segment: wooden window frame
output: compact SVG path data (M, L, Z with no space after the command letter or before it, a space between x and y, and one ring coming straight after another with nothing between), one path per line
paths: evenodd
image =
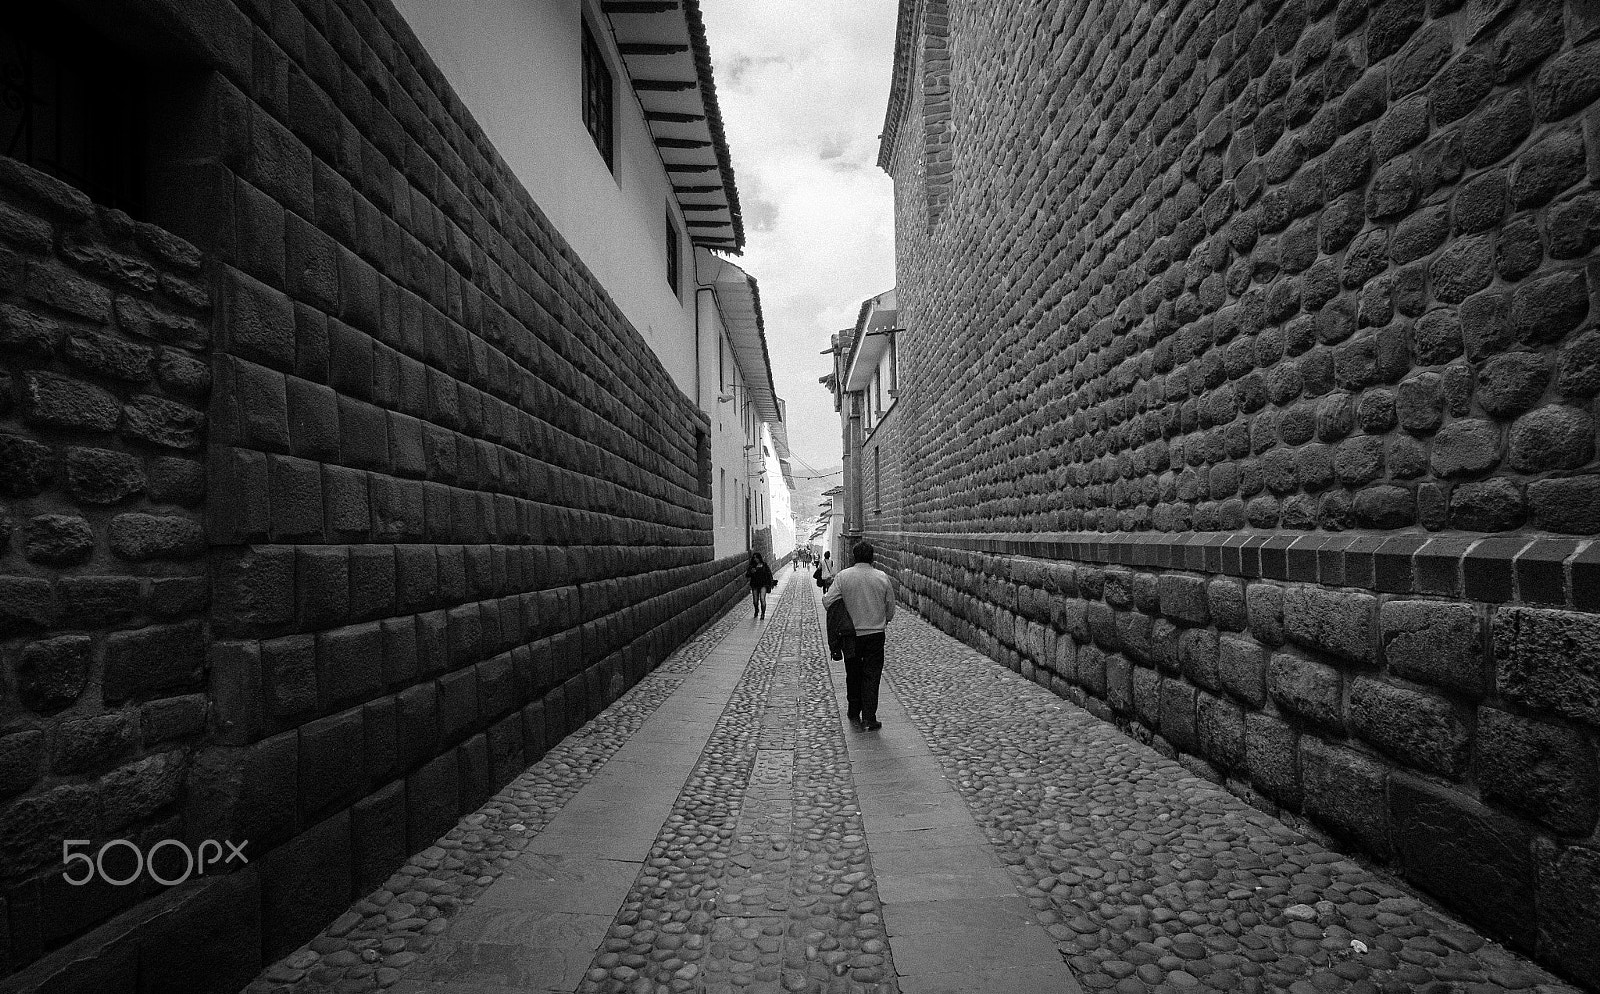
M581 81L581 105L583 122L608 170L614 172L616 167L615 114L615 80L608 62L586 18L580 18L582 36Z
M673 219L670 204L665 210L665 230L667 261L667 279L674 295L681 298L682 270L682 256L681 247L682 235Z

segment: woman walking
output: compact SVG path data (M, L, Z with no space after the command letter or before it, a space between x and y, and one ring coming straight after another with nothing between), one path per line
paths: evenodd
M759 551L753 551L751 562L747 570L747 576L750 586L755 618L765 618L767 592L775 585L773 574Z
M824 551L822 559L813 575L818 585L826 595L838 572L837 564L831 559L831 551Z

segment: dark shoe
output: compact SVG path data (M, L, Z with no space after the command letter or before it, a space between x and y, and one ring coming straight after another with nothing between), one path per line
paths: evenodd
M866 731L875 731L882 728L882 723L875 719L862 721L862 728Z

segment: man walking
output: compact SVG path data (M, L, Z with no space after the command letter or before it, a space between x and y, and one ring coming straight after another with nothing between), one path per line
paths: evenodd
M824 597L824 606L842 600L849 613L856 637L847 643L854 654L846 653L845 662L849 716L852 723L863 730L876 730L882 727L877 715L879 687L884 661L885 625L894 617L895 599L892 580L874 565L874 548L864 539L851 549L855 565L840 571Z

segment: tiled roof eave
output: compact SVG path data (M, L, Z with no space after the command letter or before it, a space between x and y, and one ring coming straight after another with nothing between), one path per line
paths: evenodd
M698 0L684 0L698 77L706 106L706 116L729 206L735 235L733 253L740 254L745 243L742 213L716 91L710 53Z
M663 165L673 183L674 196L683 212L688 236L694 244L738 254L746 244L740 203L716 92L712 63L698 0L603 0L602 7L608 17L631 89L638 100Z

